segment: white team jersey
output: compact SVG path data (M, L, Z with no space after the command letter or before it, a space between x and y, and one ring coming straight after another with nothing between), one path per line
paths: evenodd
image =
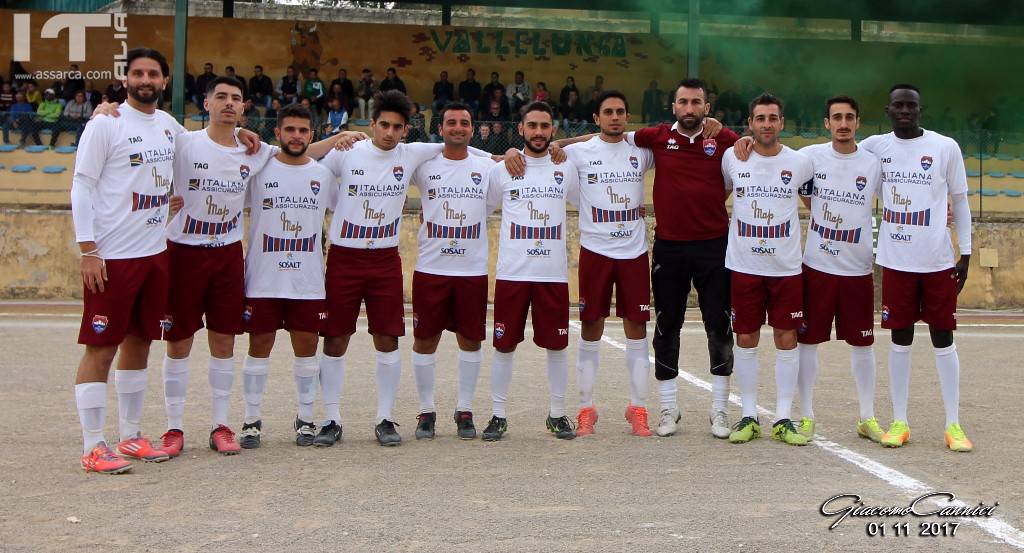
M325 212L335 199L334 174L314 160L302 166L291 166L271 158L262 171L254 175L249 185L248 204L250 210L249 245L246 257L245 278L246 297L262 298L325 299L324 268L321 239Z
M488 274L488 266L487 197L488 182L485 177L494 165L492 160L471 155L464 160L450 160L439 154L423 164L413 173L411 184L420 190L423 221L418 234L417 271L444 276L476 276Z
M634 259L647 251L646 224L641 212L644 201L644 173L655 166L651 150L634 146L624 140L616 143L608 143L596 136L587 141L574 144L565 148L568 159L577 166L580 186L579 222L581 246L593 252L615 259Z
M496 277L501 280L544 282L568 282L566 246L566 200L578 206L579 196L579 184L576 165L569 161L556 166L548 156L541 158L526 157L526 172L524 177L512 177L502 162L492 168L488 175L488 207L501 207L502 215Z
M921 137L907 140L897 138L893 133L868 137L860 146L876 155L881 162L883 179L882 183L883 215L879 231L877 260L878 264L891 269L913 272L935 272L953 267L954 259L951 235L946 223L947 195L966 194L968 190L965 168L960 148L953 139L926 129Z
M359 141L350 151L332 150L321 162L339 178L340 190L336 198L330 231L331 243L339 246L371 249L397 247L399 240L400 224L410 178L418 167L441 152L443 144L401 143L391 150L386 151L374 146L371 140Z
M184 206L171 221L167 230L168 239L179 244L212 247L225 246L241 240L243 233L243 208L245 203L247 183L278 150L264 143L255 155L247 155L245 146L226 147L215 143L204 129L187 133L177 139L175 159L175 194L183 196Z
M739 162L732 147L723 155L722 170L726 189L732 189L734 195L725 266L734 271L761 276L788 276L800 274L802 262L798 205L798 189L813 179L813 166L810 158L783 145L779 154L767 158L752 151L747 162Z
M811 211L803 260L805 264L819 271L842 276L859 276L871 274L873 265L872 242L873 201L880 191L881 169L877 158L860 146L853 154L843 154L836 151L829 142L805 147L799 151L812 159L814 170L813 187L810 191Z
M174 171L175 142L185 130L168 114L160 110L151 115L138 111L125 102L118 107L119 117L98 116L86 125L76 156L75 173L97 181L91 199L94 215L92 235L102 257L106 259L120 259L146 257L166 250L166 224L169 196Z

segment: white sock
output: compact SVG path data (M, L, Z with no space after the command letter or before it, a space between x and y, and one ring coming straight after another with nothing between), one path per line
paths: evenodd
M549 417L558 418L566 415L565 406L565 398L568 387L568 353L566 349L554 350L548 349L546 357L546 367L550 390L550 400Z
M147 381L147 370L115 370L115 386L117 391L119 412L119 428L121 440L134 438L140 435L141 429L141 419Z
M726 412L727 410L727 404L730 390L729 375L712 375L711 379L712 389L712 410Z
M175 359L165 356L162 368L165 399L165 408L167 419L167 429L183 430L183 419L190 372L189 358Z
M316 355L309 357L295 357L293 364L293 373L297 395L297 417L303 421L312 422L314 414L313 408L316 395L316 386L317 378L320 372L320 368Z
M392 411L397 394L401 373L401 358L400 349L389 352L376 352L376 375L378 398L376 422L380 423L384 420L392 420Z
M874 417L873 403L876 374L876 364L873 346L851 347L851 368L856 385L858 395L860 414L860 420L865 420Z
M758 347L744 348L737 345L734 348L734 370L741 394L742 417L757 417L758 369Z
M462 411L472 411L472 405L483 357L482 350L472 351L464 351L460 350L458 356L458 389L457 410Z
M593 407L593 389L600 358L600 341L588 341L581 338L578 344L578 351L576 367L577 387L578 387L580 408Z
M493 415L500 418L507 418L506 409L506 403L511 381L514 356L514 352L503 353L499 351L495 351L492 359L491 374L491 385L492 407Z
M674 409L678 409L677 388L676 377L668 380L659 380L658 383L659 405L661 410Z
M796 392L799 374L799 359L796 349L790 350L777 350L775 371L777 396L776 416L778 420L792 418L792 405L794 396Z
M893 409L893 419L907 422L907 410L909 390L911 359L911 346L904 346L893 343L890 348L889 359L890 393Z
M323 353L320 362L320 371L319 376L322 398L324 405L326 420L340 423L340 400L343 389L345 362L344 356L335 357Z
M645 407L649 389L650 362L649 358L648 339L626 339L626 350L625 359L627 372L630 380L630 404L639 407Z
M261 408L269 371L270 358L256 358L246 355L243 362L243 393L245 404L244 423L251 424L261 419Z
M414 351L412 354L412 362L416 385L420 402L420 413L435 412L434 391L436 364L436 355L432 353L430 354L422 354Z
M803 417L814 419L813 404L813 391L818 367L817 344L798 344L799 367L798 378L798 385L801 410Z
M208 380L211 388L212 406L212 419L213 427L220 425L228 426L228 418L230 402L230 395L233 384L234 358L220 359L211 356L209 361Z
M83 454L89 453L98 443L105 442L103 432L105 421L107 396L107 384L103 382L90 382L75 385L75 394L77 407L79 414L83 440Z
M958 356L955 343L948 347L935 349L936 363L946 416L946 425L958 423L960 369Z

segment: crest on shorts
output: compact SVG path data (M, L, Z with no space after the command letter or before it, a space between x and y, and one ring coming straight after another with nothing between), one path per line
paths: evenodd
M173 325L173 318L170 314L165 314L164 318L160 320L160 327L163 332L169 332Z
M888 306L883 304L882 309L881 316L881 320L884 322L888 321L888 320L890 316L890 311Z
M396 166L394 167L393 168L393 174L396 180L400 182L402 179L404 175L404 170L402 166Z
M781 173L781 179L783 183L787 185L791 182L792 176L792 172L788 170L782 170Z
M253 314L253 307L250 305L245 305L243 309L243 314L242 314L244 322L250 322L252 318Z
M635 156L630 156L629 159L631 165L634 169L638 169L639 167L639 162L637 157Z
M563 178L564 176L562 171L555 171L553 175L554 175L554 179L557 184L561 185L563 182Z
M863 191L867 184L867 180L866 177L862 176L858 176L857 178L856 176L856 186L858 190L859 191Z
M91 324L93 331L97 334L101 334L107 329L108 325L108 317L101 315L95 315L92 320Z
M165 135L169 142L173 144L174 140L174 137L172 133L169 129L164 129Z
M471 180L473 181L474 185L478 185L482 182L482 177L481 173L477 172L472 172L471 175Z
M310 182L310 187L314 195L318 195L319 192L321 188L321 185L319 181L313 180L311 181Z
M501 339L505 334L505 327L504 323L495 323L494 330L494 335L496 339Z
M805 320L802 320L798 329L798 334L804 334L808 331L808 326Z
M730 320L732 324L734 324L736 319L736 313L734 308L730 308Z
M712 156L716 153L717 149L717 141L714 139L703 139L703 149L704 153L708 156Z
M933 163L933 157L925 155L921 159L921 165L923 169L927 171L931 167Z
M242 164L244 165L240 165L240 172L241 178L245 179L246 177L247 179L250 174L250 168L246 165Z
M414 312L412 314L412 320L414 329L419 326L418 325L419 321L418 314Z
M581 296L579 299L579 310L581 313L585 310L586 306L586 302L585 298Z

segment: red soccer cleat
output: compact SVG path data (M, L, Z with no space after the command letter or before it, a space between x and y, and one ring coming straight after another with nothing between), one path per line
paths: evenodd
M82 456L81 461L82 467L86 473L91 472L96 472L102 474L118 474L130 471L132 468L132 462L117 456L106 444L101 442L88 453Z
M630 405L626 408L625 416L626 420L632 425L632 435L644 437L651 436L651 432L648 425L648 413L646 408Z
M598 415L596 409L593 407L586 407L580 409L577 416L577 421L576 436L582 436L589 435L594 433L594 427L598 419Z
M239 453L241 449L240 445L235 441L235 433L228 427L224 425L219 425L211 433L209 442L210 448L223 455L235 455Z
M154 448L147 439L140 435L135 438L124 440L118 443L116 449L121 456L140 460L146 462L162 462L168 460L171 456L162 450Z
M176 429L170 429L161 436L161 445L160 449L173 458L179 455L183 449L184 442L183 437L183 431Z

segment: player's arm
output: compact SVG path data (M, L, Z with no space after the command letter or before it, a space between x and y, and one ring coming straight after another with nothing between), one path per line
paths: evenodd
M486 213L488 216L501 206L503 197L503 180L505 169L503 164L499 163L490 168L487 174L487 180Z
M355 143L370 138L365 133L357 131L345 131L308 145L307 154L315 160L319 160L325 157L332 149L345 150L349 150Z
M968 188L965 168L960 148L954 141L950 140L947 153L946 183L948 183L952 201L953 221L957 234L960 257L955 266L953 275L957 282L957 293L959 294L966 282L972 250L972 220L967 195Z
M520 150L510 147L503 156L492 156L496 162L503 162L510 175L515 176L521 176L525 175L526 165L525 154ZM549 144L549 154L553 162L558 166L563 163L569 158L564 149L555 142Z
M723 155L721 166L721 170L723 178L724 187L727 193L726 200L732 194L733 188L733 182L731 176L731 165L734 158L733 150L733 149L729 147Z
M580 191L579 174L576 168L572 166L572 170L566 172L565 177L567 179L566 188L566 199L574 208L579 209L580 199Z
M589 134L580 135L578 136L565 138L553 141L552 144L559 146L561 148L574 144L587 141L594 137L598 136L599 133L591 133Z
M79 142L71 191L71 203L74 229L81 256L80 271L84 286L91 292L104 292L108 277L104 261L95 241L95 213L92 199L103 167L106 162L112 128L108 120L87 125Z

